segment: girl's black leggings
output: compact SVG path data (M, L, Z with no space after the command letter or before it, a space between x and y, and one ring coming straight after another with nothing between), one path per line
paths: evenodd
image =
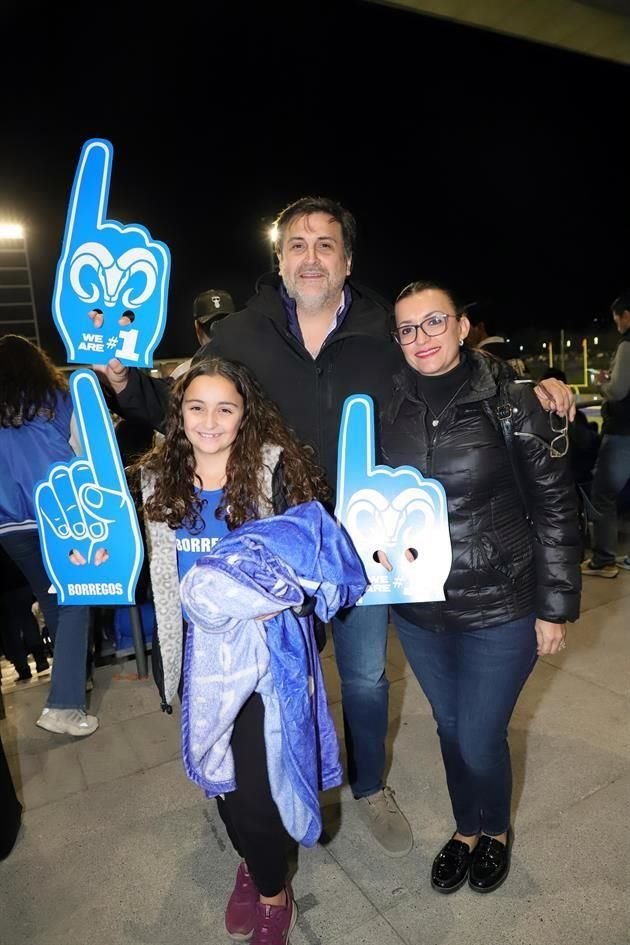
M254 692L243 706L235 721L231 742L234 761L237 789L217 798L219 813L235 850L243 858L260 894L267 897L275 896L286 886L288 869L288 851L290 840L281 820L278 809L273 799L269 783L264 736L264 705L260 696Z

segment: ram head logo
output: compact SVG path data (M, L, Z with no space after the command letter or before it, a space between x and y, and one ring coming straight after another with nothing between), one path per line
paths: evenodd
M158 267L154 256L147 248L137 247L129 249L116 259L104 245L94 242L86 242L77 249L72 257L70 269L70 284L77 297L87 304L92 305L101 300L106 307L113 307L121 299L122 306L127 309L138 308L150 298L156 288L158 276ZM142 277L141 281L134 279L139 273ZM133 284L124 289L132 279Z
M363 489L351 496L346 515L346 527L351 536L372 554L377 550L389 551L397 547L402 550L409 548L417 549L424 531L434 529L441 511L436 506L435 500L427 495L427 490L408 488L389 501L378 491L371 489Z

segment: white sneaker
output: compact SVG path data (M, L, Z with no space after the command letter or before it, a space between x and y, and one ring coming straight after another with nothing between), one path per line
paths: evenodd
M623 557L618 557L616 560L617 566L625 570L630 570L630 554Z
M50 732L60 734L66 734L74 736L86 736L92 734L99 726L98 717L87 714L84 710L76 709L45 708L36 723L40 727Z

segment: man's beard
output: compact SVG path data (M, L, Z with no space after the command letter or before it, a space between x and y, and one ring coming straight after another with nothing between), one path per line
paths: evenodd
M336 302L340 296L342 291L342 286L333 287L327 273L323 273L327 279L317 293L309 292L304 292L299 288L298 275L291 286L286 286L289 296L295 300L296 304L300 310L306 313L315 313L327 306Z

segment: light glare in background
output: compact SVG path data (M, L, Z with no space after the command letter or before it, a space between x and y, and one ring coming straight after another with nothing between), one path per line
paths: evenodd
M9 223L4 223L0 222L0 238L5 239L22 239L24 236L24 228L21 224Z

